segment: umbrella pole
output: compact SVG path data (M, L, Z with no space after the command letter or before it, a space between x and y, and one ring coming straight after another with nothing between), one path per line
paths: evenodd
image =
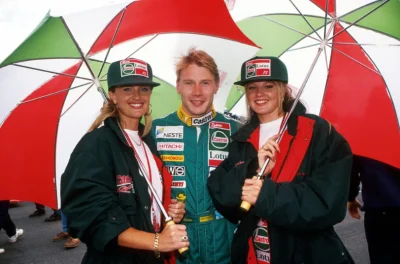
M336 22L334 21L331 26L326 35L324 40L322 40L317 53L311 66L299 90L289 111L285 116L283 120L283 123L279 132L279 136L276 142L279 144L287 127L287 123L290 117L298 103L301 96L315 66L322 52L325 48L328 42L328 37L333 29ZM270 161L270 158L267 158L259 172L255 175L258 180L264 178L263 174ZM240 207L241 211L246 212L250 210L251 204L246 201L242 201Z

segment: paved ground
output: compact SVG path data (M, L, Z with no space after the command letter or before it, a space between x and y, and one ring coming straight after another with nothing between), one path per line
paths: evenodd
M6 252L0 255L0 264L71 264L80 263L86 248L83 243L77 248L69 250L64 250L63 246L63 242L52 242L51 240L54 235L61 231L61 221L49 223L44 222L45 216L31 219L27 216L35 210L33 203L21 203L18 207L10 209L10 213L17 226L24 229L25 233L17 243L13 244L8 244L6 235L3 229L0 233L0 248L5 248ZM363 221L354 220L347 216L345 220L336 226L336 230L344 242L357 264L369 264L367 247L364 234ZM51 210L47 208L47 216L51 215Z

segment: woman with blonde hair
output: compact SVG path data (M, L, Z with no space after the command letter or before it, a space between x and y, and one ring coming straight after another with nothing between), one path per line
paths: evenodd
M163 228L161 210L147 184L145 177L168 209L168 213L176 223L180 222L185 212L183 203L170 200L171 177L158 156L153 138L148 133L151 127L150 99L153 87L160 85L152 80L152 67L147 63L137 59L128 59L112 63L107 74L109 90L109 100L103 107L99 116L91 127L89 132L83 137L74 150L61 180L62 209L67 217L70 234L81 239L87 246L87 251L81 263L163 263L163 253L189 246L185 225L169 225ZM140 124L143 117L145 118L145 125ZM104 126L98 128L103 122Z
M209 192L218 211L235 221L240 222L233 239L231 259L233 264L240 263L291 264L299 263L316 264L347 264L354 263L351 257L335 232L333 226L345 218L352 162L352 153L346 140L323 118L305 112L305 108L301 103L297 104L288 120L286 131L282 126L284 119L292 107L294 99L288 86L288 76L286 66L278 57L255 57L243 63L241 71L241 80L235 83L245 87L246 98L251 111L251 120L232 136L228 157L211 174L208 181ZM253 176L259 173L268 157L270 160L260 180ZM242 201L252 206L249 212L240 212ZM277 144L279 130L284 130L282 140Z

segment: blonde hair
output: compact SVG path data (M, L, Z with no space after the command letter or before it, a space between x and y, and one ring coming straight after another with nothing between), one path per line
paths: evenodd
M176 66L176 71L177 81L181 80L180 79L180 74L182 70L186 69L189 65L194 64L200 67L204 67L204 68L208 69L213 76L217 86L218 85L220 81L218 68L217 66L214 59L207 53L206 52L201 50L197 50L194 48L190 48L187 55L182 56L178 62Z
M90 132L96 129L103 123L106 118L112 117L119 118L119 112L117 107L109 98L108 100L103 106L100 111L100 113L90 127L88 131L89 132ZM145 121L144 129L142 133L141 134L142 137L146 136L150 131L152 126L152 120L151 111L144 115Z

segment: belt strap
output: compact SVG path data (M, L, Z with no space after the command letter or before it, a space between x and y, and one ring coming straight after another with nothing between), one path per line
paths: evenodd
M183 217L182 223L190 224L191 223L206 223L211 221L215 219L215 211L213 210L198 214L190 214L186 213L184 219Z

